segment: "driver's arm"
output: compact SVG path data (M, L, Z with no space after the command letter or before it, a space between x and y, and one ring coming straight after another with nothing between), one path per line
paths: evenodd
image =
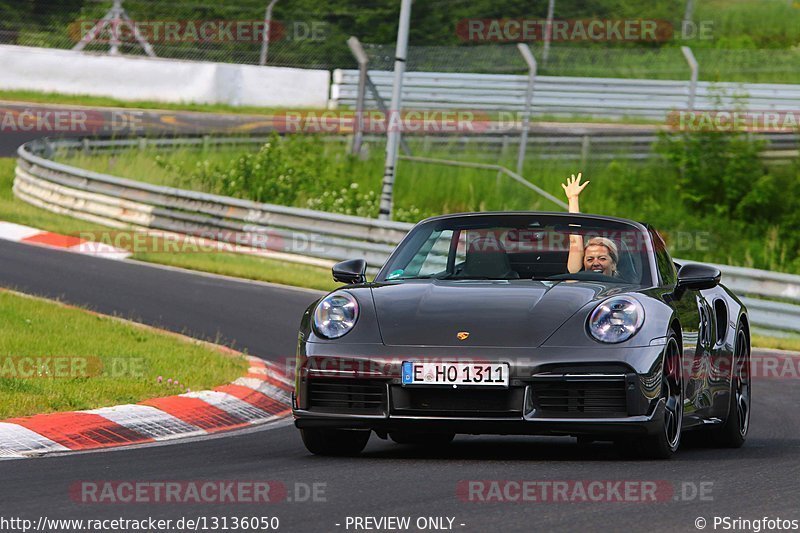
M568 200L568 208L570 213L579 213L579 195L589 183L589 180L581 184L582 173L577 174L577 178L574 174L562 185ZM571 233L567 268L569 273L575 273L581 271L583 267L584 244L582 235L572 235Z

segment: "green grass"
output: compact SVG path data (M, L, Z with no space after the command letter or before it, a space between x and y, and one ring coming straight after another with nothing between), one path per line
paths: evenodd
M735 264L759 254L759 249L776 246L776 236L745 241L732 228L728 232L694 219L682 210L664 211L663 204L678 205L678 200L669 188L657 188L657 196L631 201L634 195L642 196L654 186L647 181L651 176L640 168L619 164L593 163L582 170L598 192L584 198L583 211L647 219L663 230L675 233L683 231L682 242L671 246L674 255L693 260ZM557 209L516 185L485 171L458 169L403 162L399 168L396 202L410 213L413 206L408 202L417 202L428 212L466 211L480 209ZM327 290L335 287L328 270L230 253L206 253L174 254L154 253L136 253L135 259L232 276ZM204 152L180 150L155 154L131 152L110 156L89 156L82 154L66 159L71 163L98 171L109 172L164 185L192 187L183 168L204 160L223 162L241 154L241 150L215 150ZM0 159L0 219L26 224L64 233L102 230L103 228L36 208L18 200L11 193L14 159ZM533 160L526 165L525 176L559 197L561 178L577 170L573 165L557 161ZM348 180L375 188L380 186L380 149L375 146L359 172L348 175ZM800 339L754 336L754 345L769 348L800 350ZM625 172L633 172L637 183L633 188L629 180L618 180ZM702 238L707 245L701 249L692 244L691 237ZM436 155L455 158L453 153L444 151ZM737 253L723 244L737 245ZM481 159L478 154L470 153L472 159ZM635 216L637 211L651 216ZM510 160L502 163L513 166Z
M180 254L151 252L139 252L132 257L138 260L236 277L294 286L330 291L342 285L333 281L330 270L313 266L232 253L186 253Z
M134 251L133 258L143 261L275 283L326 290L331 290L338 286L332 279L328 269L264 258L224 252L220 253L177 253ZM0 220L26 225L62 234L75 235L90 233L101 235L111 229L104 226L53 213L33 206L18 199L13 195L12 189L16 160L12 158L0 158Z
M129 101L108 97L85 95L75 95L52 92L45 92L30 90L0 90L0 100L18 101L47 104L59 104L98 107L114 107L136 109L156 109L176 111L184 111L214 113L252 114L269 114L286 111L281 108L253 106L236 106L224 104L170 103L154 101L138 100Z
M136 402L149 398L184 393L186 389L201 390L231 382L246 372L247 362L242 358L232 357L210 347L107 317L101 317L76 308L66 307L55 303L0 291L0 413L0 419L60 411L79 410ZM19 358L49 358L66 362L71 370L59 370L51 361L48 373L30 368L45 368L21 363ZM181 386L167 385L167 379L179 380ZM157 380L160 375L163 379L161 384Z
M234 106L222 104L169 103L152 101L126 101L113 98L87 95L75 95L53 92L42 92L30 90L0 90L0 100L28 103L71 105L93 107L113 107L131 109L139 109L214 113L268 115L286 113L287 108L277 108L250 106ZM542 122L571 123L625 124L634 125L663 125L663 120L656 120L635 116L614 117L610 118L575 114L570 116L558 115L536 115L535 120ZM508 121L507 113L501 116L499 112L489 111L484 114L489 119L497 120L501 118ZM301 111L321 112L326 110L318 109L304 109L292 108L292 111ZM342 111L348 110L348 106L341 106Z
M788 2L784 0L702 0L696 2L694 21L709 20L714 21L713 35L714 39L709 44L717 48L737 49L746 50L756 48L786 49L795 47L800 40L800 6L795 2Z
M786 337L776 338L756 334L752 336L751 343L754 347L773 349L777 349L800 352L800 337Z
M344 144L289 137L270 142L283 147L257 151L257 147L167 151L133 151L112 155L63 154L59 159L77 166L154 183L286 205L376 217L383 170L383 144L371 144L363 158L348 157ZM582 211L648 221L667 235L671 251L678 258L800 273L800 259L789 224L777 219L770 224L729 220L724 224L711 206L703 212L691 211L676 185L674 172L658 157L645 162L591 160L582 168L575 162L540 158L543 153L532 150L523 170L524 177L559 198L564 197L560 185L566 177L581 170L592 183L581 201ZM500 210L557 210L561 208L511 180L492 171L401 161L396 171L394 219L415 222L427 216L454 212ZM414 146L414 153L434 157L502 164L513 169L515 165L513 150L504 155L476 151L475 147L465 149L457 139L449 145L429 147ZM796 165L768 170L786 182L796 181ZM794 199L777 196L783 211Z
M551 49L550 59L539 66L539 74L549 76L594 77L675 80L690 80L690 69L678 46L666 46L658 48L608 48L596 46L561 46ZM794 84L800 83L800 52L796 49L734 49L714 47L712 42L693 41L688 43L692 49L699 64L699 81L715 82L782 83Z
M416 222L419 218L447 212L512 209L561 209L503 175L498 178L495 172L478 169L449 167L402 161L398 166L395 194L397 208L413 210L407 221ZM82 152L56 157L60 161L79 167L161 185L220 193L225 193L212 185L204 186L192 174L197 168L227 164L256 149L238 148L213 148L206 150L179 149L174 151L134 150L112 155L93 155ZM355 182L360 190L379 192L383 173L383 144L371 145L365 160L351 160L345 156L345 147L343 143L326 142L321 153L314 154L322 161L341 163L343 169L332 176L321 176L322 192L351 188ZM560 185L565 176L576 171L577 163L537 160L533 157L526 165L524 175L533 182L559 197L563 196ZM453 141L452 145L439 147L426 153L425 156L496 163L498 157L469 151L458 154L459 141ZM294 205L300 207L315 207L320 190L299 190ZM598 195L594 200L594 209L609 209L615 207L601 204L603 197ZM510 168L515 167L512 153L499 162ZM280 203L268 198L252 198L258 200ZM605 165L592 165L591 170L596 170Z

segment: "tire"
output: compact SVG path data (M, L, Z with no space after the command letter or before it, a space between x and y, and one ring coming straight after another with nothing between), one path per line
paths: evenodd
M744 444L749 428L751 400L751 372L750 343L748 338L741 326L737 328L736 341L734 353L734 363L732 367L732 376L729 412L724 424L720 427L712 429L712 444L717 447L726 448L739 448Z
M351 430L308 428L304 428L300 430L302 439L308 451L316 455L331 456L349 456L359 454L365 447L371 434L370 430Z
M402 444L406 444L418 446L431 446L435 447L448 446L453 440L456 434L452 433L398 432L391 432L389 436L395 443Z
M671 332L664 350L664 359L662 369L662 384L661 398L665 404L663 422L663 427L655 434L629 441L623 446L640 457L650 459L669 459L677 451L680 446L682 426L684 395L683 374L681 351L675 332Z

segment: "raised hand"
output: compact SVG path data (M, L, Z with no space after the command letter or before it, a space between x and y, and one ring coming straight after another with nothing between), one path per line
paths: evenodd
M561 185L564 190L566 195L569 200L578 198L583 189L591 182L587 181L581 184L582 173L578 173L577 177L574 175L567 179L566 183Z

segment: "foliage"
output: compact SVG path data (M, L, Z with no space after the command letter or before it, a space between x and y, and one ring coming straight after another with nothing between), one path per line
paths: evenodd
M706 212L712 206L717 216L730 218L735 214L741 215L741 203L751 190L754 181L764 177L767 171L759 156L764 143L748 139L744 133L722 133L710 131L701 132L688 132L677 135L662 134L658 148L665 156L671 167L676 170L678 190L682 201L696 213ZM756 205L763 200L751 200L749 204Z
M591 160L579 170L574 162L541 158L534 150L521 173L541 188L560 197L563 178L580 170L593 182L581 202L583 211L647 221L666 233L672 253L681 258L800 273L800 171L797 165L764 165L758 154L760 144L744 135L724 136L717 134L694 133L664 138L653 158L641 163L620 158L611 161ZM152 153L135 151L113 156L72 156L65 161L94 170L162 184L202 190L268 202L373 217L377 215L383 168L383 144L367 143L368 152L363 159L347 156L345 142L315 137L274 137L256 152L240 148ZM400 161L395 182L393 218L414 223L424 217L451 212L501 210L553 210L553 205L520 185L489 171ZM431 148L409 137L414 154L438 158L496 162L513 168L512 154L491 154L456 142Z
M686 0L557 0L555 15L558 19L660 20L672 24L675 38L660 42L555 43L549 61L540 63L542 74L574 76L613 76L668 79L684 79L688 73L678 46L688 44L694 49L702 67L699 75L705 80L797 82L800 35L800 9L782 0L695 0L694 24L710 24L710 38L684 38L680 30ZM285 30L270 45L269 64L313 68L352 68L356 64L344 41L354 34L363 42L392 46L395 41L400 2L396 0L326 0L292 0L276 4L272 16ZM544 19L548 0L429 0L412 5L409 65L427 69L491 72L524 72L524 67L512 43L504 48L488 43L465 42L456 30L460 21L467 19ZM0 42L20 45L69 48L75 45L74 22L99 20L111 6L111 0L0 0ZM209 2L205 0L125 0L123 6L135 21L179 21L184 20L261 21L266 1L242 0L235 2ZM232 42L153 42L159 57L256 64L260 58L260 41L255 38ZM138 46L127 42L122 44L122 53L142 54ZM319 39L306 39L311 24L320 26ZM371 58L374 65L393 57L393 51ZM498 63L482 61L481 55L505 57ZM106 51L107 43L90 44L88 50ZM447 47L440 51L425 52L425 47ZM531 43L540 57L540 43ZM416 55L414 48L424 49Z
M319 156L327 151L322 138L310 136L293 138L290 142L273 132L270 140L253 153L244 152L228 163L213 163L206 159L198 160L186 180L188 184L218 194L283 205L301 205L308 208L344 214L371 217L376 216L378 211L378 198L375 190L361 191L360 184L354 181L347 183L357 159L338 150L327 159ZM167 171L174 169L165 160L162 164Z

